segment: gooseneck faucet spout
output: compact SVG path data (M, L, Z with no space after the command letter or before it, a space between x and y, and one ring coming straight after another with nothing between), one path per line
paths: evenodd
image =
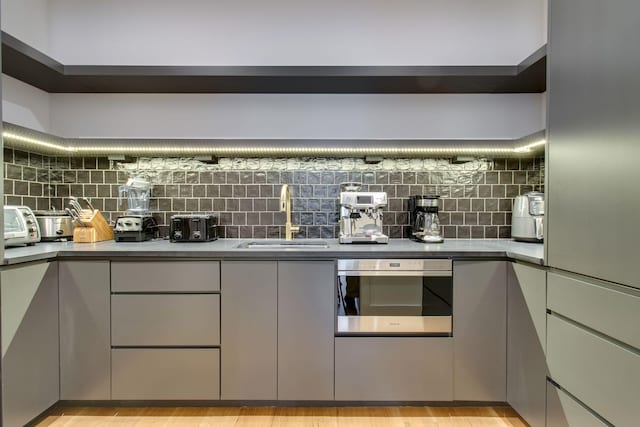
M286 211L285 234L285 240L293 240L293 233L301 231L300 230L299 226L293 226L291 220L291 196L288 185L284 184L281 189L280 200L280 211Z

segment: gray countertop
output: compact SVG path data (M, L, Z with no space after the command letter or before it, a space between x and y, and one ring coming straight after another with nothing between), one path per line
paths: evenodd
M246 259L304 259L359 258L414 258L437 257L462 258L510 258L544 266L544 248L543 244L525 243L502 239L449 239L442 243L436 244L419 243L406 239L391 239L388 244L339 244L337 239L324 239L328 244L328 248L237 248L240 244L248 242L250 239L221 239L213 242L193 243L172 243L167 240L158 240L143 242L121 242L109 241L94 243L78 243L68 242L40 243L30 247L6 248L3 266L58 257L65 258L76 258L91 257L100 258L133 257Z

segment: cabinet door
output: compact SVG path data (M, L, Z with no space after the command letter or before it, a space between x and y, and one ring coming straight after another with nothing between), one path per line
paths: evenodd
M614 341L554 314L547 314L548 333L547 338L547 351L550 376L553 381L581 402L615 426L622 427L637 426L640 418L640 357L637 350Z
M334 348L336 271L334 261L293 261L278 263L278 400L333 400Z
M546 426L551 427L604 427L608 425L603 422L587 409L562 390L556 387L551 382L547 382L547 405Z
M277 263L273 261L228 261L221 264L221 398L225 400L277 400Z
M506 261L460 261L454 262L453 271L454 288L453 295L454 381L454 399L466 401L485 401L502 402L506 400Z
M23 426L59 400L58 353L58 285L57 262L51 262L7 269L2 271L0 279L1 287L2 361L2 426Z
M453 383L453 338L425 337L336 337L335 342L335 400L344 401L452 401L454 396Z
M640 201L638 194L640 146L638 142L638 126L640 114L640 86L636 72L630 71L640 69L640 48L637 18L640 14L640 2L636 0L605 2L594 0L549 1L549 53L548 132L547 225L546 248L548 265L561 269L640 288L640 264L638 260Z
M546 336L546 272L541 269L510 262L508 272L507 368L507 401L527 422L532 427L545 427L545 396L547 371L545 354Z
M111 371L110 324L110 281L108 261L61 261L59 275L60 287L60 400L109 400L111 396L111 388L110 375Z
M214 400L219 399L219 349L205 348L121 348L112 350L113 370L113 400Z

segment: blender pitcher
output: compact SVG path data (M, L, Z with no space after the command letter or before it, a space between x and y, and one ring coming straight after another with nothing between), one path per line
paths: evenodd
M148 213L151 188L151 185L144 177L136 176L129 179L126 184L119 187L119 195L118 199L119 207L123 205L125 199L127 203L126 213L133 215L143 215Z

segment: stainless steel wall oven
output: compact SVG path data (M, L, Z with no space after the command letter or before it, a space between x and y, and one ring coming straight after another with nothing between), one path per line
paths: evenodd
M338 294L336 336L452 336L452 315L453 293L452 260L448 259L338 259Z

